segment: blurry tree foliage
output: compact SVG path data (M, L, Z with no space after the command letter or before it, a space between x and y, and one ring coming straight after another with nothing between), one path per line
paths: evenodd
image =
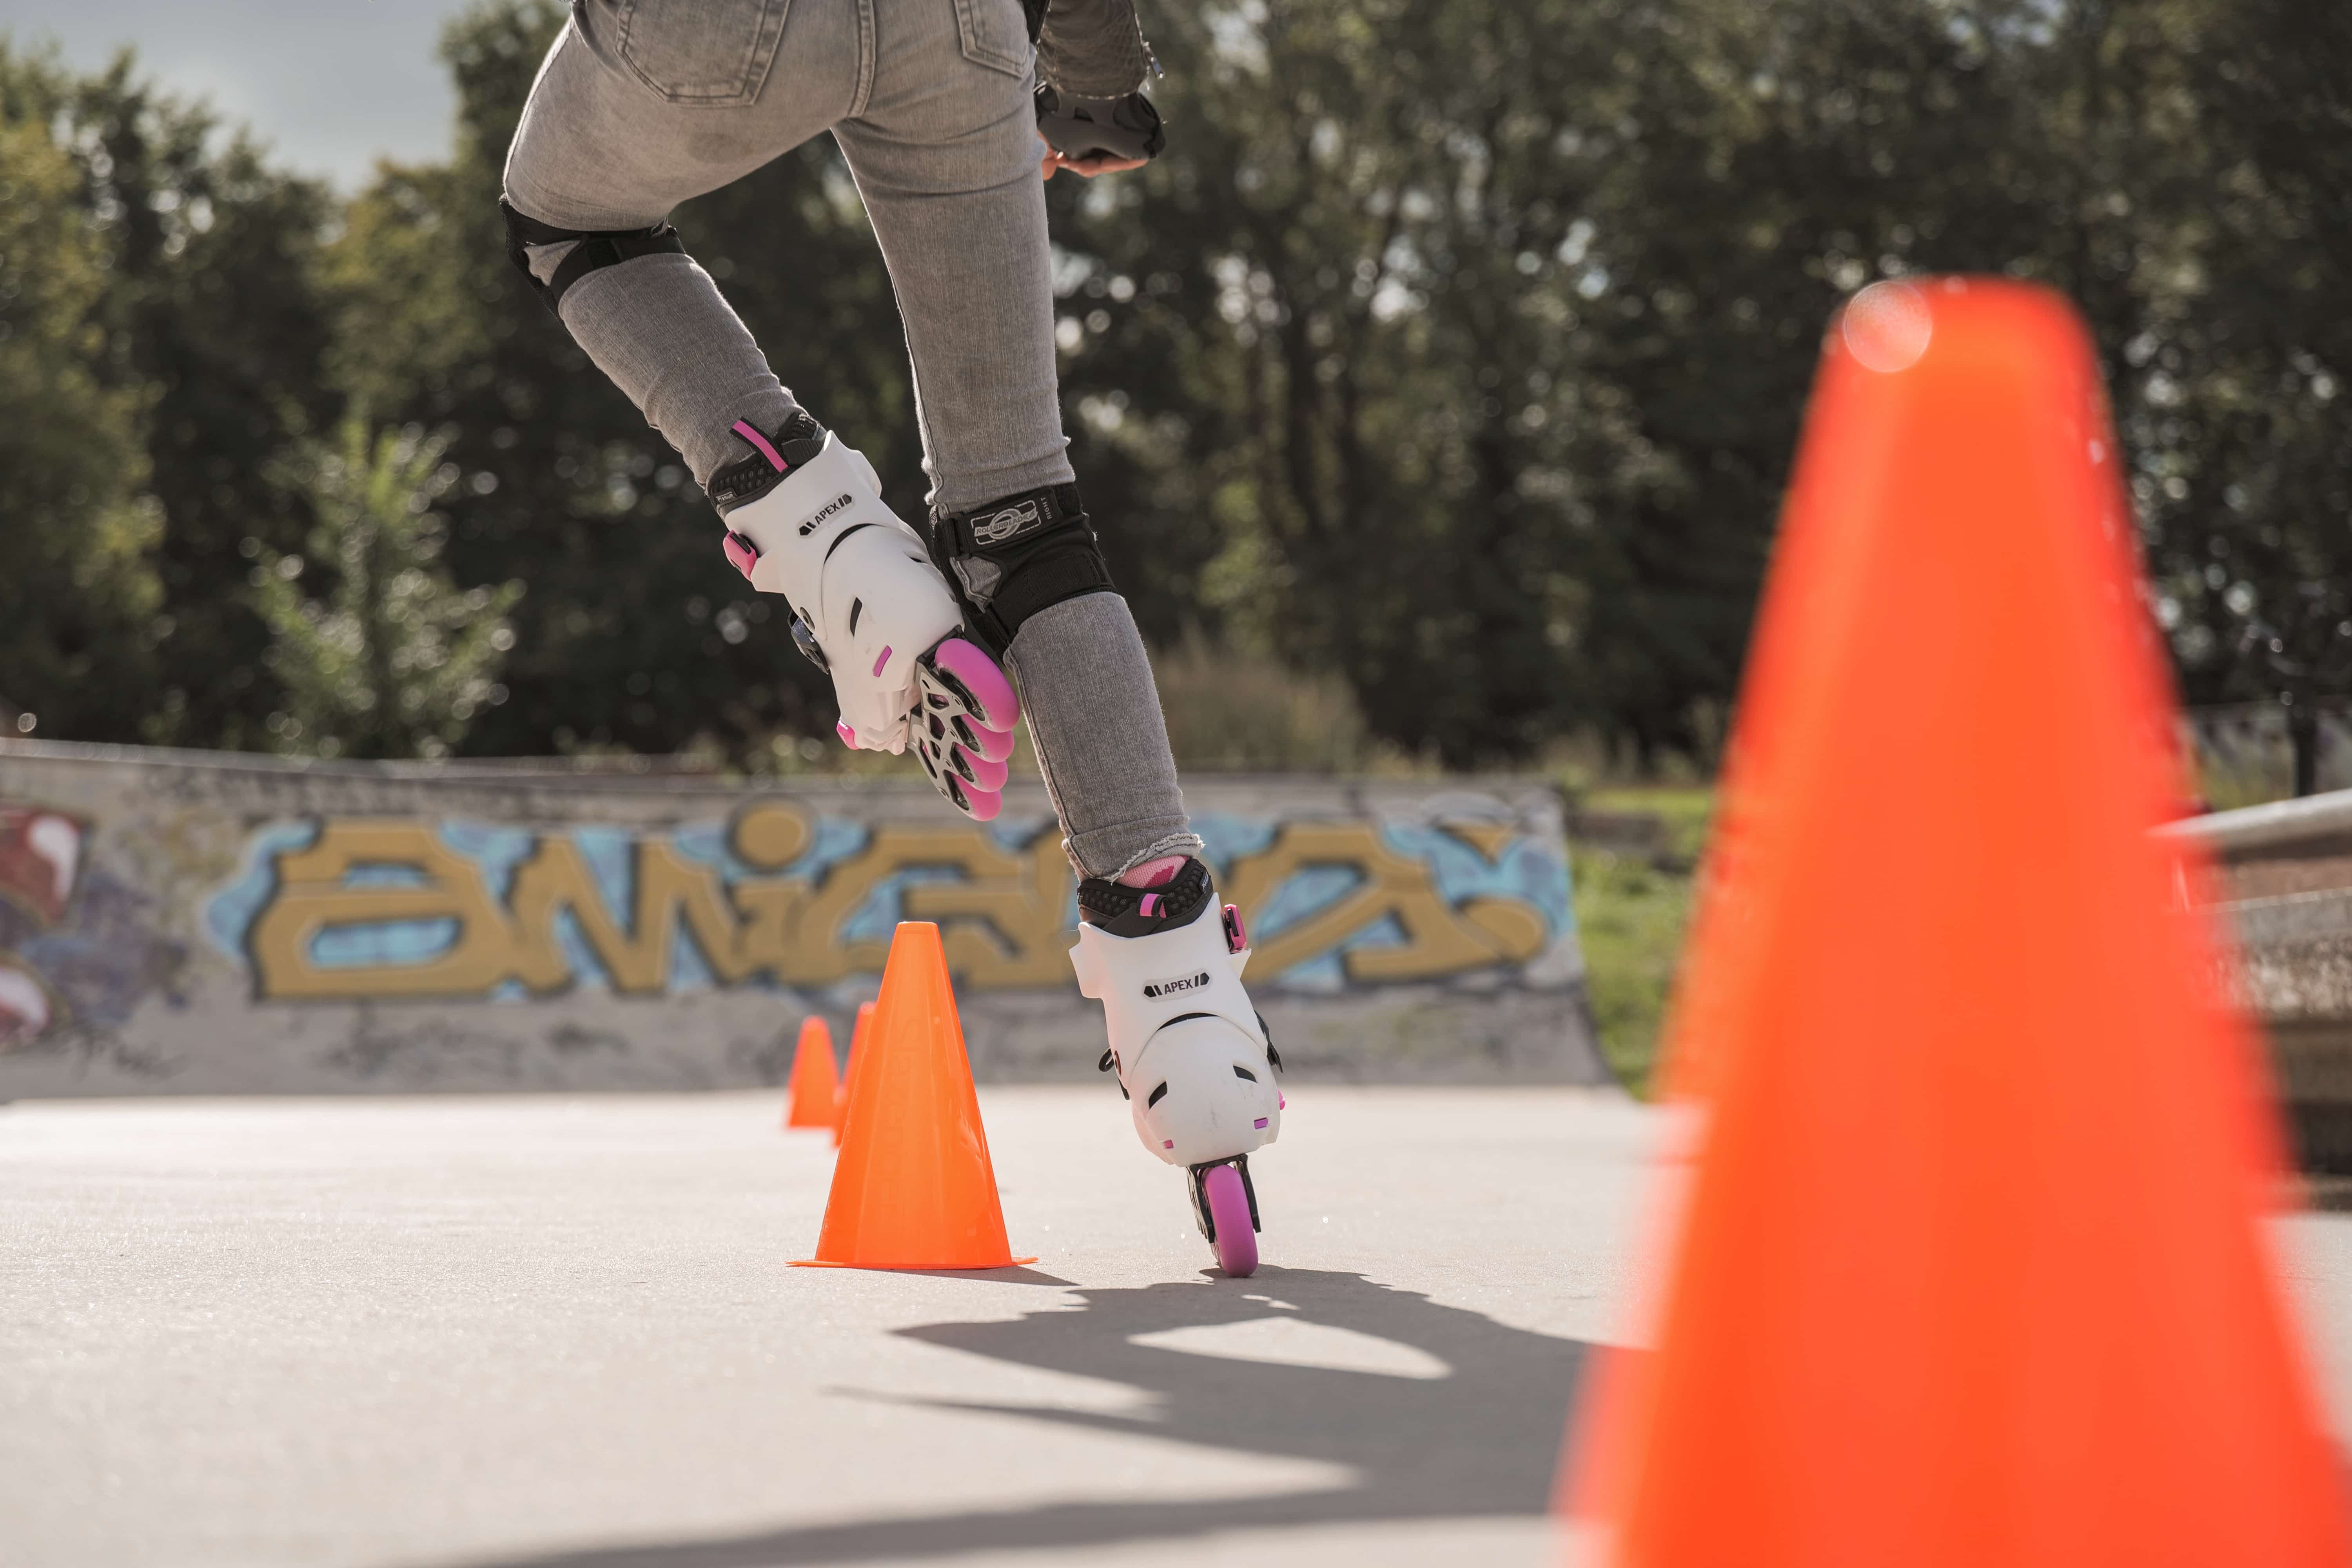
M291 466L290 485L307 494L318 521L307 542L314 563L324 568L330 584L323 599L304 595L305 559L258 549L250 576L255 604L276 638L268 659L287 691L287 708L265 721L282 751L374 759L446 755L479 712L505 695L493 678L515 638L506 617L525 591L521 582L459 590L440 565L447 520L433 508L457 480L457 466L445 462L446 442L415 429L375 433L356 415L345 420L334 445L310 445Z
M1170 151L1137 174L1050 185L1067 427L1116 573L1157 646L1211 645L1345 681L1378 742L1463 766L1521 759L1561 734L1598 734L1631 760L1710 756L1719 741L1822 330L1846 294L1877 278L1971 269L2045 280L2081 302L2105 357L2165 625L2195 700L2284 700L2297 715L2352 693L2352 445L2337 403L2351 368L2352 10L2276 0L1214 0L1147 5ZM312 526L311 500L273 461L357 405L446 440L446 569L457 591L521 579L503 701L476 712L459 744L473 752L714 745L740 756L831 727L827 685L718 553L713 519L670 449L592 368L505 260L496 204L501 162L538 60L564 16L553 0L483 0L444 36L460 111L448 163L390 167L341 207L143 87L127 63L81 80L42 60L0 54L0 121L32 130L76 174L27 184L53 213L34 226L89 256L96 294L40 329L61 345L93 329L88 380L145 463L107 468L160 510L162 605L118 657L161 656L145 688L68 700L59 675L0 672L0 696L71 719L71 733L264 746L289 697L244 577L257 552L291 552ZM902 510L923 494L903 345L888 281L835 151L822 140L675 215L680 228L812 410L872 455ZM108 557L134 584L146 559L129 545Z
M142 405L144 487L163 527L153 564L163 595L141 637L153 644L152 679L100 698L32 692L13 700L63 712L70 701L120 718L59 733L247 749L269 742L261 717L276 706L275 686L263 661L269 637L242 594L245 541L291 548L310 522L302 503L266 478L271 459L310 431L332 424L341 401L323 373L331 327L319 281L320 235L337 215L320 185L271 169L243 132L226 133L210 111L163 99L140 79L127 52L99 75L76 79L47 58L12 53L0 38L0 123L38 127L75 164L67 208L86 235L102 287L75 323L98 334L85 364L100 384Z
M138 388L109 387L92 368L103 338L89 318L104 289L102 264L74 195L78 171L38 126L0 121L0 732L22 733L23 710L42 734L134 732L147 708L153 670L150 622L161 594L153 568L159 509L142 493L148 465L139 439L144 400Z

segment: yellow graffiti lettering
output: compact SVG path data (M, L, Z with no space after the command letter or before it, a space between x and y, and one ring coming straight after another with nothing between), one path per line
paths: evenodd
M505 976L512 947L512 931L505 910L490 897L474 863L446 847L427 826L410 822L356 819L328 823L308 849L282 852L277 858L278 890L251 930L249 945L261 996L277 999L469 994L487 991ZM456 941L439 956L419 963L320 966L310 956L316 937L337 927L451 918L459 923ZM420 874L422 886L345 886L349 874L362 867L393 867Z
M940 921L950 969L978 986L1057 985L1067 973L1068 929L1064 921L1071 881L1058 854L1008 854L982 833L967 829L883 826L875 828L864 854L833 868L802 912L801 943L835 956L840 973L870 972L883 968L888 944L882 939L843 941L840 929L886 878L912 868L937 868L961 873L959 880L911 883L902 893L907 918Z
M278 889L247 938L263 997L287 999L485 994L509 980L544 994L577 981L559 934L566 916L619 994L659 994L674 982L678 942L690 938L717 982L732 985L765 974L786 985L823 984L884 967L887 938L845 939L845 928L885 880L907 870L937 869L946 877L905 883L899 896L905 918L938 921L951 971L975 989L1060 987L1069 982L1071 872L1049 833L1016 852L970 828L876 826L860 851L814 878L761 874L728 884L714 867L688 858L659 835L635 841L626 911L609 904L576 840L559 835L537 839L503 901L490 894L478 868L422 823L362 819L324 823L312 847L277 858ZM1528 960L1542 951L1549 934L1541 912L1515 898L1475 898L1455 908L1439 891L1425 863L1391 852L1370 822L1309 822L1286 825L1267 851L1240 859L1220 881L1252 920L1286 880L1310 866L1345 866L1363 879L1340 899L1258 943L1261 977L1322 955L1371 925L1392 919L1404 944L1348 951L1342 962L1352 982L1412 981ZM444 952L416 963L321 966L312 956L318 937L339 928L427 920L455 921L457 936ZM741 862L772 874L798 860L816 836L806 814L779 802L755 802L733 821L730 844ZM412 885L351 884L354 872L390 866L412 873ZM1469 838L1490 860L1508 845L1499 831Z
M905 907L908 919L935 921L942 926L942 942L950 970L983 989L1059 985L1073 974L1067 954L1076 939L1068 921L1075 877L1050 834L1020 856L1006 854L978 839L994 858L982 863L967 862L967 880L916 884L906 889Z
M1356 869L1365 879L1336 901L1255 944L1253 968L1269 977L1322 953L1381 919L1392 915L1408 940L1404 946L1351 949L1342 959L1349 979L1362 982L1421 980L1529 957L1541 948L1545 928L1539 913L1514 902L1483 899L1458 911L1438 892L1426 864L1394 854L1380 840L1375 825L1359 822L1288 824L1267 851L1237 860L1229 877L1229 895L1249 919L1294 873L1312 865L1334 865Z
M681 923L695 941L715 978L727 984L747 978L753 967L745 961L735 915L721 896L715 868L682 858L665 839L644 838L633 845L634 907L629 929L624 931L614 920L578 846L568 838L543 838L516 875L509 902L518 940L511 973L533 990L552 991L573 978L557 939L558 917L567 911L619 994L659 994L669 984L678 929Z

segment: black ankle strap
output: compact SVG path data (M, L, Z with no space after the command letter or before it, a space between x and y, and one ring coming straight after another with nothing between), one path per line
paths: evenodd
M1087 879L1077 889L1081 919L1114 935L1131 939L1184 926L1214 904L1213 881L1207 866L1197 858L1189 858L1172 879L1151 888L1131 888L1108 879Z

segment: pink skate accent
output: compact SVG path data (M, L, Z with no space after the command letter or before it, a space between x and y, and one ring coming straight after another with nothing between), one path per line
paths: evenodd
M879 678L892 653L893 649L887 645L876 661L871 673Z
M1163 1148L1172 1150L1175 1146L1172 1140L1163 1140Z
M977 724L1009 733L1020 719L1019 700L1010 682L994 660L978 647L958 637L944 639L933 651L932 661L961 682L982 707L972 717Z
M722 547L726 557L747 580L751 578L760 553L755 544L746 537L730 530L725 535Z
M1161 896L1156 893L1147 893L1139 902L1139 912L1146 917L1153 916L1161 900Z
M838 736L847 749L858 750L858 743L854 730L844 721L837 721L835 729Z
M953 756L961 759L963 765L970 769L971 776L967 782L976 788L992 791L1002 791L1009 775L1009 767L1003 762L977 756L959 744L951 748Z
M1235 904L1226 903L1223 910L1223 921L1229 952L1239 953L1248 947L1247 935L1241 912Z
M1269 1118L1259 1118L1255 1121L1254 1125L1255 1129L1264 1130L1268 1126Z
M1181 869L1186 858L1181 856L1168 856L1147 861L1130 868L1118 878L1118 884L1131 888L1145 889L1161 886L1171 880Z
M1286 1110L1286 1098L1278 1092L1277 1100L1277 1110Z
M731 427L733 432L751 445L769 460L779 474L786 472L789 466L765 437L746 420L737 420Z

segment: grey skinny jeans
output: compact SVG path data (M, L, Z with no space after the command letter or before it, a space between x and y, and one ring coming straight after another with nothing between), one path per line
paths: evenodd
M883 251L905 322L932 505L952 512L1073 478L1060 420L1046 225L1032 100L1034 64L1020 0L591 0L576 11L541 67L506 163L506 199L527 216L568 229L626 229L660 224L678 203L724 185L828 129L843 152ZM1195 852L1147 657L1123 598L1098 593L1055 605L1025 623L1008 655L1069 856L1083 876L1113 876L1158 855ZM563 297L561 315L578 342L685 458L699 483L742 450L728 431L737 418L773 429L796 405L709 275L688 256L646 256L586 274ZM569 247L533 247L534 269L549 277Z

